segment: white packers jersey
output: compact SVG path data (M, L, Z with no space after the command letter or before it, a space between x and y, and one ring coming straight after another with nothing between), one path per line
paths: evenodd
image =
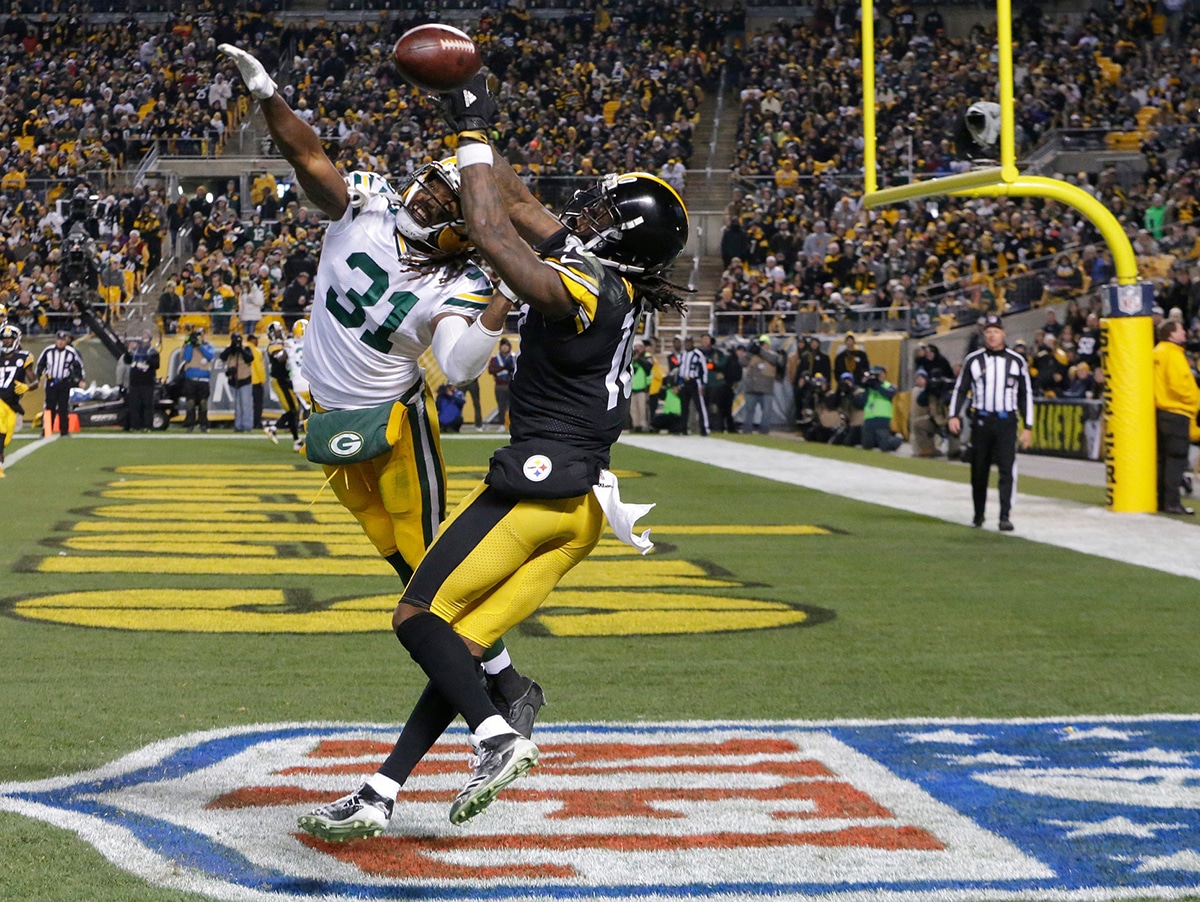
M304 358L304 336L298 337L293 336L284 340L282 347L287 352L287 369L288 377L291 381L293 391L304 403L307 410L308 405L305 399L311 396L310 387L302 370Z
M360 409L400 398L420 377L418 358L431 344L434 319L448 312L474 320L490 302L493 288L488 278L473 263L447 282L442 271L424 272L401 259L407 249L393 222L399 198L389 193L376 193L359 206L349 206L343 217L327 229L316 276L312 316L304 337L303 378L309 384L313 401L327 409Z

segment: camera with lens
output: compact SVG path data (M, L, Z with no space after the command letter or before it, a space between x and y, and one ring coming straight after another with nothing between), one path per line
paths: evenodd
M932 395L940 397L950 393L954 384L954 380L943 375L929 375L927 378L926 388Z
M237 349L241 348L243 339L241 333L233 333L230 337L230 348Z
M62 283L65 287L64 295L69 300L81 299L89 289L94 289L98 286L99 268L95 261L95 246L94 241L83 224L76 222L68 231L61 246L60 267Z
M200 332L193 331L187 336L186 343L191 346L196 347L200 346L202 339Z
M876 388L880 386L883 377L878 372L872 371L868 371L862 378L862 386L869 388Z
M69 285L83 284L87 277L88 271L88 258L85 248L77 241L68 241L63 250L61 267L60 268L64 282Z

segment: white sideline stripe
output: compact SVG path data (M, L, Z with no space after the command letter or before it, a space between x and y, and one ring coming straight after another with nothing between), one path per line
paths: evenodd
M18 450L10 454L6 453L5 467L8 467L24 458L40 448L56 440L59 436L53 435L49 437L42 437L30 442Z
M969 485L781 450L765 448L709 437L624 435L622 444L873 504L914 513L970 527L973 511ZM1114 513L1100 507L1019 493L1014 494L1012 517L1016 530L1015 537L1200 580L1200 528L1161 515ZM998 515L997 490L989 489L987 529L994 530Z

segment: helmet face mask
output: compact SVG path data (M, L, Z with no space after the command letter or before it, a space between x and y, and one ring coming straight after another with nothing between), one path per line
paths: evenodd
M286 336L283 328L278 322L272 322L268 324L267 331L268 340L275 341L282 341Z
M682 250L688 238L688 217L685 205L675 190L664 181L647 172L605 176L593 187L578 191L563 211L562 222L584 243L584 248L597 256L607 265L627 273L658 273L666 269Z
M0 328L0 353L8 354L19 349L21 338L21 331L15 326L7 324Z
M428 163L418 168L400 190L400 205L395 218L397 229L418 252L432 256L456 255L470 247L461 210L459 195L461 182L455 158L451 157L444 160Z

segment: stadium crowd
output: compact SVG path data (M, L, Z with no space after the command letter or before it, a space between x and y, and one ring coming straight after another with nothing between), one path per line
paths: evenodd
M501 110L492 138L510 162L536 186L548 179L568 177L590 178L607 171L685 169L692 159L699 102L718 84L720 52L729 23L725 14L693 4L635 3L624 2L556 19L532 18L521 4L509 4L500 12L484 10L473 33L497 82L495 93ZM283 93L291 106L322 136L340 168L385 170L396 175L452 150L430 116L413 114L424 101L419 92L399 81L388 55L395 38L422 16L405 17L361 22L343 31L320 24L298 35L297 48Z
M217 43L254 45L270 69L286 72L282 89L291 106L320 134L337 166L402 174L453 151L433 116L413 114L427 99L399 80L389 61L389 49L402 31L427 17L420 10L345 26L318 21L284 25L254 4L231 14L208 6L158 24L129 19L92 25L74 11L28 17L15 9L0 28L0 95L18 100L0 107L0 155L5 165L0 198L0 262L7 268L0 295L29 334L60 327L71 314L57 266L65 237L57 202L76 189L89 194L93 261L99 273L91 282L115 312L179 234L187 235L178 270L160 303L168 328L182 313L213 313L217 329L226 326L245 284L258 282L268 310L278 308L297 273L284 262L319 250L321 231L292 197L263 189L243 205L234 186L169 201L139 188L103 189L93 176L136 165L154 145L169 153L216 153L226 132L248 108L244 89L229 61L216 58ZM480 17L477 36L500 83L497 94L503 108L494 139L535 187L568 177L549 191L560 202L582 181L612 169L653 169L680 182L692 155L698 102L716 83L718 50L728 29L724 14L698 7L657 4L626 4L554 21L531 18L519 3ZM69 328L84 329L75 317Z

